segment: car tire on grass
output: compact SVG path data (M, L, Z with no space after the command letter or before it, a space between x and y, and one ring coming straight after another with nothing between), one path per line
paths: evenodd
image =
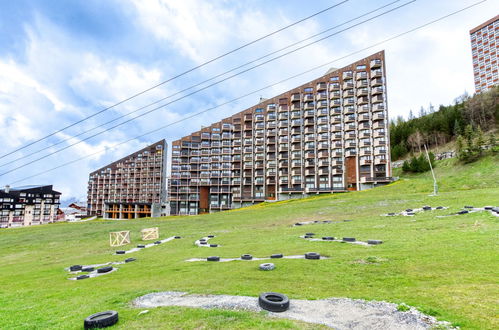
M111 271L112 269L113 271L113 267L111 266L108 266L104 267L97 269L97 273L106 273Z
M82 269L82 265L72 265L74 266L70 266L70 271L81 271Z
M137 260L134 258L127 258L126 260L125 258L125 263L127 263L132 262Z
M118 312L114 311L105 311L88 316L84 321L84 329L87 329L102 328L111 326L117 323L119 318L118 317Z
M116 254L121 255L121 254L125 254L125 251L123 250L120 250L116 251Z
M260 264L259 267L260 270L268 271L273 270L275 269L275 265L272 263L262 263L264 264Z
M320 254L315 252L310 252L305 254L305 259L316 260L320 259Z
M252 255L248 254L243 254L241 257L242 260L252 260L253 256L252 258Z
M259 295L258 301L259 306L263 309L273 312L283 312L289 309L289 300L287 296L283 294L272 292L266 292Z
M283 258L283 254L273 254L269 257L273 259L276 258Z
M216 256L211 256L207 258L207 261L220 261L220 257Z
M85 274L84 275L80 275L76 277L76 280L80 280L89 278L90 276Z
M83 272L91 272L95 270L95 268L93 267L85 267L80 270Z

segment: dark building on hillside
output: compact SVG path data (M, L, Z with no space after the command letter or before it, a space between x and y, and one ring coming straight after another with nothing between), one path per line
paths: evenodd
M0 192L0 228L17 227L44 224L51 223L65 219L58 214L61 193L54 190L52 185L34 185L32 186L26 186L11 188L7 185L4 190Z
M166 163L167 145L166 140L162 140L90 173L89 177L87 197L88 203L87 209L90 216L97 216L112 219L129 219L160 216L169 214L168 208L166 204Z
M205 213L235 208L267 200L277 200L306 196L311 194L341 192L349 190L361 190L390 182L391 178L389 133L384 52L382 51L340 69L333 69L316 79L282 94L269 99L180 139L172 143L172 159L169 192L172 215Z

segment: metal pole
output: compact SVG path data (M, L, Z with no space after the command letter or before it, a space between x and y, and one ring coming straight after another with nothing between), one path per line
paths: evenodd
M432 175L434 183L434 187L433 196L439 195L438 194L438 187L434 172L432 166L431 162L426 145L427 144L424 144L425 152L427 157L428 163L429 161L430 168Z

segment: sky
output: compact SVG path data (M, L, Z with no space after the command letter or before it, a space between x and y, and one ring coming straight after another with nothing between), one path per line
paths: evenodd
M166 139L168 143L258 103L260 97L269 98L321 76L331 67L340 68L378 51L385 50L387 77L388 110L390 118L407 117L411 109L415 114L422 107L452 104L462 93L474 94L469 30L496 15L499 8L499 0L488 0L466 11L394 40L374 46L379 42L479 1L475 0L400 0L363 18L359 18L321 35L336 34L326 39L209 87L210 83L230 77L230 73L194 88L186 89L225 72L393 2L389 0L280 1L274 0L203 1L199 0L76 0L63 2L55 0L0 1L0 185L51 184L67 198L85 201L89 173L161 139ZM65 130L61 129L228 52L335 4L334 8L181 76ZM165 106L116 128L111 126L160 106ZM367 22L363 20L405 3L409 4ZM239 72L280 55L283 51L233 72ZM50 137L12 154L4 155L53 133ZM280 83L275 83L321 65L319 69ZM232 102L226 102L270 85L274 86ZM320 38L316 38L287 49L288 51ZM121 120L117 117L136 111ZM145 106L163 99L150 108ZM51 156L47 154L65 148Z

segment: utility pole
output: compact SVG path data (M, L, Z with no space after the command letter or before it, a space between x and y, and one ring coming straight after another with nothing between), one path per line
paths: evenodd
M436 179L432 166L431 162L426 145L425 143L424 146L428 162L429 162L430 168L432 175L434 183L433 186L433 194L429 196L437 196L438 194L438 187Z

